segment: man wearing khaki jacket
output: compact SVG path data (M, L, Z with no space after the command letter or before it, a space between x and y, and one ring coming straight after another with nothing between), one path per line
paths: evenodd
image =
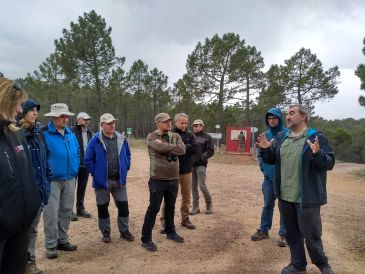
M178 155L185 155L186 149L179 134L171 132L171 117L166 113L161 113L155 116L155 120L157 131L150 133L147 137L147 143L150 160L150 179L148 184L150 193L150 203L145 216L142 231L142 247L149 251L156 251L157 247L152 241L152 230L163 199L165 202L165 232L167 235L167 239L180 243L184 242L184 238L178 235L175 230L174 218L176 198L178 191L179 167Z

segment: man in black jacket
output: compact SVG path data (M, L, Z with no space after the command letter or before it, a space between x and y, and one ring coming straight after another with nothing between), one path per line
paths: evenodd
M186 147L186 154L178 157L179 161L179 182L181 193L182 198L180 211L181 213L181 225L189 229L194 229L197 227L192 224L189 218L189 209L191 201L192 183L192 155L196 153L198 146L194 134L187 130L188 124L188 115L184 113L176 114L174 118L175 126L172 131L179 134L182 140ZM161 211L162 215L161 220L162 225L164 226L164 206ZM163 233L165 229L161 229L161 233Z
M279 207L286 231L285 237L289 246L291 255L291 261L289 265L282 269L282 274L306 273L307 264L304 245L304 239L312 263L318 267L322 273L329 274L334 273L324 252L321 238L322 230L320 211L320 206L327 203L326 179L327 171L332 169L335 163L334 153L323 133L308 127L308 115L305 109L300 105L294 105L289 108L286 118L287 126L291 131L279 133L275 139L268 141L264 133L259 135L257 144L261 149L261 157L267 164L275 164L274 194L279 200Z
M77 123L72 129L72 130L76 136L78 142L80 147L80 165L77 177L77 184L76 207L76 217L73 213L71 220L76 221L78 217L91 218L91 214L86 211L84 205L84 200L86 188L89 176L89 172L84 163L85 154L86 148L92 136L92 134L88 127L89 126L91 117L85 112L80 112L77 116Z
M194 215L200 213L199 204L199 198L198 185L202 192L205 199L206 205L206 214L212 214L213 211L212 200L210 193L206 184L206 171L208 162L208 158L212 157L214 154L214 145L212 137L208 134L204 132L204 122L200 119L193 121L193 130L196 137L196 141L198 145L198 151L193 157L192 187L193 201L193 206L192 210L189 214Z

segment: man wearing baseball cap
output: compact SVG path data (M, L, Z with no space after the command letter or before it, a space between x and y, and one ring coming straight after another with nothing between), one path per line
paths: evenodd
M106 113L100 116L100 126L101 130L92 137L86 149L85 165L93 177L93 187L95 190L96 200L98 211L98 224L102 234L102 240L105 244L111 242L111 231L109 211L108 208L110 200L111 193L118 209L118 214L117 223L121 238L127 241L133 241L134 237L129 230L129 216L127 192L126 181L131 162L131 155L128 143L124 133L120 133L115 130L116 120L111 113Z
M90 123L91 118L88 114L84 112L80 112L77 116L77 123L72 129L77 139L80 149L80 164L77 176L76 206L76 214L73 213L71 220L77 220L77 217L91 218L91 214L86 211L84 205L84 200L86 188L89 176L89 172L84 163L85 154L87 146L92 136L90 129L88 127Z
M202 192L205 199L206 205L206 214L212 214L213 210L212 199L207 186L206 181L206 171L208 163L208 159L214 155L214 145L212 137L208 134L204 132L204 123L201 119L197 119L192 123L193 131L196 137L196 141L199 147L198 152L192 156L193 160L192 183L193 209L189 214L194 215L200 213L199 202L199 198L198 185Z
M150 202L145 215L141 239L142 243L142 247L149 251L156 251L157 247L152 240L152 232L155 222L156 216L159 211L163 198L165 203L165 224L164 231L167 235L167 239L180 243L184 243L184 238L177 234L175 230L174 220L175 206L179 183L179 163L178 156L186 153L186 148L179 134L171 132L171 119L168 113L160 113L155 116L155 122L157 130L151 133L147 137L147 143L150 160L150 178L148 183L150 194Z
M51 182L51 191L48 203L44 208L44 226L46 255L49 259L58 257L58 250L71 251L75 251L78 247L69 243L68 236L68 228L74 202L75 182L79 167L79 145L75 136L67 125L70 116L75 114L70 112L67 105L63 103L56 103L51 106L51 111L45 114L46 118L50 116L51 120L43 130L44 135L47 145L47 160L52 173Z

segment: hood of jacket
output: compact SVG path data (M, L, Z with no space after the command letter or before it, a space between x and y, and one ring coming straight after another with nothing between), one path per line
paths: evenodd
M279 131L283 130L283 122L282 113L280 109L275 107L269 109L265 116L265 120L266 124L273 135L274 136L276 136ZM274 127L270 127L270 126L267 120L268 116L274 116L278 118L279 120L279 124Z

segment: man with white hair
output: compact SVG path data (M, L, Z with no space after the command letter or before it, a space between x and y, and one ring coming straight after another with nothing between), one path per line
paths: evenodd
M113 197L118 210L117 223L121 238L127 241L134 241L134 237L129 230L129 215L127 189L126 184L127 178L127 174L130 168L131 162L131 155L128 143L124 133L120 133L115 130L116 124L116 120L111 113L106 113L100 116L100 126L101 130L92 137L87 147L85 161L85 165L93 177L93 187L95 191L98 213L98 224L102 234L102 241L105 243L111 243L111 231L109 211L110 193Z
M80 166L78 171L77 180L76 203L76 216L74 213L71 220L77 220L77 217L91 218L91 214L85 210L84 201L86 188L89 176L89 172L85 165L84 161L87 145L92 137L92 133L88 127L90 123L91 118L88 114L84 112L80 112L77 116L77 123L72 129L77 139L80 149Z
M46 255L49 259L58 257L58 250L71 251L75 251L78 247L70 243L68 239L68 228L74 202L75 182L75 178L78 172L79 166L79 146L75 136L67 125L70 116L75 115L69 111L68 106L63 103L56 103L51 106L51 111L45 114L46 117L51 117L51 120L43 130L44 135L47 145L47 160L52 173L51 182L51 191L48 203L44 209L44 226Z

